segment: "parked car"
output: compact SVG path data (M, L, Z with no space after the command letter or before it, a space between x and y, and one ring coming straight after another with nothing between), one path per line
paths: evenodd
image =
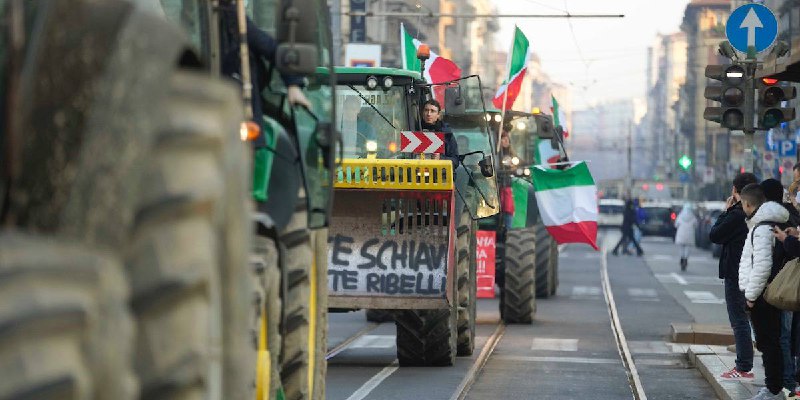
M599 201L598 226L603 227L621 227L623 219L624 201L619 199L600 199Z
M708 202L703 202L698 205L698 224L696 228L696 236L695 243L698 248L709 249L713 246L709 238L709 231L716 221L717 217L724 211L725 203L717 201L706 201Z
M673 206L668 203L648 203L641 205L645 215L644 222L640 223L641 232L645 236L661 236L674 238L676 229L674 224L677 214Z

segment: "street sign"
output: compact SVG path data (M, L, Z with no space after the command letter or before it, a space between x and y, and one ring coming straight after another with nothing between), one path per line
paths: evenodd
M401 131L401 152L414 153L444 153L444 133L438 132L416 131Z
M764 5L751 3L740 6L731 13L726 23L726 36L732 46L736 49L742 52L747 53L749 46L753 46L756 52L762 52L772 45L777 36L778 31L777 20L771 10Z
M779 140L778 143L779 152L781 157L787 157L796 156L797 152L797 143L793 140Z

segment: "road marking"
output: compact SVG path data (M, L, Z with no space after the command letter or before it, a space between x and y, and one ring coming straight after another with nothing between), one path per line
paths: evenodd
M667 343L663 341L628 341L632 353L641 354L670 354L675 353L674 349ZM637 361L638 364L638 358Z
M541 338L535 337L532 341L531 349L534 350L561 351L577 351L578 347L578 339L569 339L547 338Z
M368 396L373 390L398 369L398 361L396 359L364 384L350 396L346 400L362 400Z
M541 362L564 363L589 364L620 364L620 360L618 359L597 358L575 357L559 357L537 356L531 356L497 355L492 359L507 361L514 361L538 363Z
M360 337L381 325L378 323L371 323L365 327L333 348L329 350L326 356L326 360L329 360L337 355L346 349L356 340Z
M647 302L659 302L660 300L657 293L655 289L647 288L629 288L628 293L632 301Z
M714 294L708 291L694 291L684 290L684 293L691 302L697 304L723 304L725 303L724 299L717 298Z
M349 347L350 349L361 348L391 348L395 346L395 335L364 335L353 342Z
M713 276L708 276L680 275L676 273L665 274L654 274L657 280L662 283L676 283L687 282L684 284L693 285L705 285L718 286L724 284L722 280Z
M648 257L649 260L658 261L672 261L676 258L674 256L659 254Z
M599 298L602 292L600 288L592 286L575 286L572 288L572 292L570 296L571 299L595 299Z
M681 276L674 272L670 274L678 283L682 285L686 285L688 284L686 280Z

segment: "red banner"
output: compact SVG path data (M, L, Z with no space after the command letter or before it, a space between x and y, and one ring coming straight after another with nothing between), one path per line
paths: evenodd
M479 230L476 234L477 240L476 254L477 266L477 298L495 298L495 293L494 287L495 279L495 254L496 232L492 231Z

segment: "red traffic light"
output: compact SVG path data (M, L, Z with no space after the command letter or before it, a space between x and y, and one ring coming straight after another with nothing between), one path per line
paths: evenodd
M662 191L664 189L664 185L661 183L657 183L656 186L656 190L658 191Z
M645 191L649 191L649 184L643 184L642 186L642 190Z
M777 84L779 81L778 79L770 78L763 78L761 79L763 84L770 86Z
M677 216L675 212L671 212L670 217L672 221L675 221Z

